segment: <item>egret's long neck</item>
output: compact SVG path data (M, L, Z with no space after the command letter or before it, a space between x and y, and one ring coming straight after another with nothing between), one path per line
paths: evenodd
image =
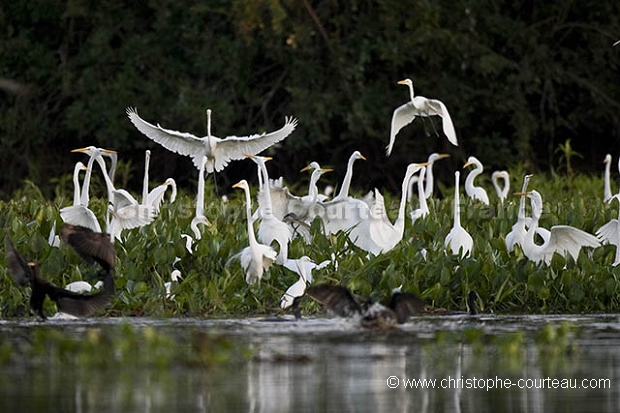
M314 203L318 202L318 193L319 193L317 184L320 177L322 173L321 171L317 169L318 170L314 170L311 176L309 185L308 194Z
M254 229L252 223L251 199L250 191L248 187L243 187L246 199L246 212L248 232L249 243L252 245L257 244L257 241L254 233Z
M455 227L459 227L461 226L460 219L460 195L459 182L460 174L457 170L457 172L455 172L455 187L454 214L454 225Z
M518 213L518 221L523 222L525 219L525 201L526 197L525 195L521 195ZM522 193L526 193L529 182L529 178L527 175L524 179L522 187Z
M81 169L79 165L77 165L74 170L73 180L74 186L74 194L73 205L78 205L80 202L80 190L79 177L79 173Z
M610 199L612 194L611 195L610 176L610 170L611 162L607 162L605 167L604 178L604 196L605 200L606 200Z
M92 170L95 158L93 155L89 160L87 165L87 169L82 186L81 196L80 200L80 204L84 206L88 206L89 200L89 188L91 177Z
M346 198L348 195L352 178L353 169L353 165L356 159L357 158L351 157L348 162L346 173L342 183L342 185L336 198L340 200Z
M272 203L270 190L269 185L269 178L267 169L264 161L260 160L258 166L259 166L263 182L262 187L264 191L265 195L265 203L266 201L265 207L268 213L272 213Z
M207 117L207 136L210 137L211 137L211 109L207 109L206 113Z
M401 200L400 202L398 216L393 226L398 232L402 236L404 231L405 213L408 191L409 182L411 178L415 172L408 169L401 186Z
M142 203L143 205L147 205L149 186L149 175L150 155L150 151L146 151L145 154L145 162L144 177L143 182Z
M474 184L473 183L475 178L483 172L483 167L479 164L475 163L475 168L467 175L465 183L467 189L468 188L472 189L474 188Z
M113 193L115 189L111 179L108 174L106 166L105 161L101 155L97 155L95 159L99 165L102 171L107 190L108 202L112 203L113 199Z
M425 195L424 183L422 177L425 173L424 168L424 166L421 171L419 173L419 178L417 183L418 185L418 194L420 205L420 209L424 211L428 210L428 206ZM431 164L425 168L431 168Z
M413 84L410 84L408 85L410 94L410 98L413 104L415 105L414 98L414 89Z
M430 163L426 168L426 172L425 177L426 180L424 192L424 198L428 198L432 195L434 187L434 178L432 168L434 163ZM422 173L420 173L420 176L422 176Z

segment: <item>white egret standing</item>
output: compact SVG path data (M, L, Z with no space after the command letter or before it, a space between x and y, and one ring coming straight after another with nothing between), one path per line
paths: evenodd
M447 138L453 145L458 146L455 130L446 106L441 101L434 99L430 99L420 96L414 96L413 82L409 79L398 81L398 84L407 85L410 92L410 101L397 108L393 113L391 125L390 141L386 149L386 154L390 156L395 140L396 136L400 129L413 121L416 116L427 117L436 115L442 117L443 130Z
M604 173L604 202L608 202L612 196L610 180L610 170L612 158L611 154L607 154L604 159L605 168ZM620 170L620 165L619 168Z
M260 199L258 211L258 217L261 219L258 230L258 240L264 244L269 245L275 240L279 246L279 250L276 263L283 264L288 256L288 245L292 238L293 232L291 227L274 216L270 192L269 188L265 188L264 192L264 197ZM269 185L269 177L265 162L273 158L251 155L247 156L256 163L263 177L263 185Z
M269 269L272 264L276 261L277 253L271 246L260 244L256 239L252 223L251 200L250 190L247 181L242 180L232 186L235 188L240 188L244 190L246 198L246 210L249 245L230 259L238 258L245 273L245 279L248 284L255 284L261 280L264 272Z
M339 201L348 199L349 195L349 191L353 173L353 165L355 161L359 159L366 160L366 158L358 151L354 151L350 157L348 161L346 173L341 186L339 192L336 197L333 198L332 201Z
M465 182L465 190L467 194L470 198L475 200L479 200L485 204L485 205L489 205L489 199L487 193L485 189L481 187L474 186L474 179L483 172L483 166L481 162L473 156L469 156L468 161L464 164L463 169L473 164L475 167L467 176Z
M410 217L413 224L417 219L421 218L425 218L430 212L426 199L424 192L424 181L422 177L425 176L425 172L426 168L430 168L432 166L430 165L421 169L417 181L419 205L420 207L410 212ZM409 181L413 181L413 177L412 179ZM408 189L411 191L411 188ZM409 193L408 198L410 197Z
M375 200L373 205L370 209L370 215L368 219L364 220L362 224L354 228L350 233L350 239L359 247L375 255L388 252L396 246L402 239L404 232L408 184L412 176L426 166L426 163L413 163L408 165L401 187L401 199L399 207L398 215L394 223L389 220L385 208L384 199L378 190L375 189Z
M576 261L581 247L597 247L601 244L595 236L579 229L565 225L557 225L550 228L550 236L540 245L535 244L534 239L536 231L538 227L543 208L542 197L537 191L533 190L526 194L531 199L532 215L532 219L523 244L523 251L526 257L532 261L539 263L543 262L548 265L551 261L553 254L557 252L561 255L565 256L568 254L572 256Z
M434 178L433 169L434 163L438 160L444 159L451 156L449 154L441 153L432 153L427 160L428 166L426 166L426 170L425 179L426 180L425 187L425 198L427 199L431 197L433 193L434 189Z
M200 163L198 175L197 189L196 206L195 215L191 222L190 226L194 234L195 240L200 240L202 235L198 226L200 224L208 226L212 225L207 219L204 214L204 173L205 173L204 169L207 162L207 158L205 155Z
M519 245L522 249L525 236L527 219L525 213L525 203L528 185L532 175L529 174L524 176L518 213L517 222L512 226L512 230L505 236L505 241L508 252L513 252L515 245Z
M76 163L73 176L74 190L74 202L72 206L65 207L60 210L60 215L64 222L74 225L84 226L91 229L95 232L101 232L101 227L99 222L93 211L88 208L89 200L89 191L92 169L95 158L91 157L86 167L80 162ZM79 188L79 174L80 170L87 170L82 185L81 194ZM76 198L78 202L76 204Z
M616 250L615 259L611 266L617 266L620 262L620 207L619 212L618 219L613 219L611 220L596 231L596 235L599 240L603 243L608 243L612 245L616 246ZM620 194L614 194L607 202L609 203L615 199L616 199L620 202Z
M445 239L445 248L450 250L452 254L459 255L463 258L470 256L473 248L473 239L467 231L461 226L460 217L460 197L459 184L460 174L457 170L455 174L454 224L452 228Z
M303 256L298 259L287 259L283 266L299 275L299 280L289 287L281 298L281 308L285 309L289 307L293 304L294 299L304 295L307 284L312 283L313 281L312 271L321 269L328 265L331 261L327 260L322 262L319 264L314 263L308 256Z
M158 125L153 125L140 118L135 108L127 108L126 112L130 120L138 130L151 139L171 151L182 155L191 157L195 166L200 169L203 156L207 157L206 169L207 173L218 172L225 168L230 161L244 159L247 154L255 155L289 136L297 126L297 119L290 117L285 117L285 124L281 129L274 132L241 137L231 136L222 139L211 135L211 109L207 110L207 135L203 137L198 137L188 133L165 129Z
M494 187L502 205L503 205L504 201L507 197L509 193L510 189L510 177L508 172L504 170L500 171L494 171L491 176ZM500 186L499 181L501 178L504 182L503 188Z

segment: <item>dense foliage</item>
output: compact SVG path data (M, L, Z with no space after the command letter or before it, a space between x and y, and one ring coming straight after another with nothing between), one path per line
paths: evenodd
M279 173L291 180L310 159L333 165L342 164L352 149L360 149L373 163L364 172L370 184L397 190L400 171L408 162L424 159L429 152L451 149L453 168L472 153L494 169L524 164L531 170L547 170L558 161L555 149L569 138L585 158L579 160L581 170L598 168L605 152L618 152L618 112L620 48L611 46L620 36L620 2L528 1L401 1L219 0L180 2L166 0L155 2L33 0L3 3L0 12L0 133L3 149L0 190L7 198L27 177L38 185L49 199L55 184L49 179L71 169L70 149L91 144L119 150L125 159L141 159L143 148L150 147L159 151L161 177L174 176L182 183L195 174L189 161L158 148L133 128L124 114L125 106L137 106L144 119L201 136L204 131L204 109L213 108L215 135L241 135L279 128L287 114L300 118L300 128L272 153L282 160ZM402 131L390 159L383 157L393 108L407 101L407 91L395 81L411 76L420 95L443 100L450 110L462 147L452 149L445 141L426 134L433 126L420 120ZM225 186L248 174L250 165L235 163L220 176ZM441 178L450 183L449 173Z
M491 190L487 176L479 182L489 190L492 206L486 207L468 200L463 202L461 220L475 242L472 258L462 259L444 253L444 240L452 225L453 197L432 200L430 216L412 225L407 216L404 239L391 251L376 257L368 257L366 253L349 245L346 234L328 237L322 236L318 220L313 225L314 240L309 246L297 238L293 240L288 253L292 259L306 254L316 262L331 260L335 262L314 274L316 282L344 283L359 294L371 294L376 299L386 299L390 291L402 284L404 290L419 293L430 307L465 309L464 298L470 290L477 290L487 310L502 313L550 313L617 312L620 308L618 297L618 279L620 267L611 267L616 249L610 245L582 251L577 262L555 255L550 266L538 265L527 260L519 249L514 255L506 251L504 238L516 220L518 202L515 196L502 207ZM194 194L181 194L174 204L164 204L161 214L150 226L125 232L124 242L117 242L117 295L107 311L107 315L136 315L159 316L190 315L214 317L274 313L279 312L279 300L284 291L298 279L297 275L276 265L272 266L259 285L248 286L239 262L229 262L230 257L248 245L243 193L237 190L228 202L215 195L212 186L208 185L205 213L213 225L205 229L193 255L187 251L181 233L190 233L189 225L194 213ZM71 185L68 179L61 179L56 190L61 196L53 202L48 201L34 184L28 184L18 191L14 200L0 202L0 238L10 235L23 255L41 261L43 274L59 285L88 277L94 270L83 263L67 245L55 249L48 244L48 235L53 225L60 226L59 207L71 203ZM541 177L532 177L530 188L540 190L545 202L541 225L548 228L556 224L569 224L592 233L617 215L617 206L602 203L602 179L582 175ZM14 284L4 266L0 266L0 317L26 316L29 291ZM169 281L175 257L181 258L175 265L185 278L171 289L175 299L166 298L164 282ZM394 219L398 201L395 196L385 193L389 215ZM102 217L106 202L96 197L91 202L96 213ZM522 176L522 170L513 170L512 188L521 186L515 176ZM309 300L303 307L306 315L318 307ZM54 312L53 303L47 302L46 313ZM94 187L94 194L103 194L100 188Z

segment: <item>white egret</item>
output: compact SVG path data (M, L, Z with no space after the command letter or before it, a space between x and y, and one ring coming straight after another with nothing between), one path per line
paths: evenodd
M297 126L297 119L290 117L286 117L284 127L277 131L241 137L231 136L222 139L211 135L211 110L207 110L207 135L203 137L197 137L192 134L165 129L158 125L153 125L140 118L135 108L127 108L126 112L130 120L138 130L151 139L171 151L182 155L191 157L195 166L199 169L204 155L208 158L206 165L206 173L218 172L225 168L230 161L244 159L246 154L255 155L289 136Z
M198 174L197 191L196 204L195 215L191 222L190 227L194 234L195 240L200 240L202 235L198 226L199 224L209 226L211 226L211 224L205 216L204 213L204 176L205 172L204 169L207 162L207 158L205 155L201 160Z
M612 158L611 154L607 154L604 159L605 168L604 173L604 202L608 202L611 199L612 195L610 180L610 170ZM619 168L620 170L620 165Z
M458 146L455 130L446 106L441 101L434 99L430 99L420 96L414 96L413 82L409 79L398 81L398 84L407 85L409 88L411 101L404 104L397 108L393 113L391 125L390 141L386 149L386 155L390 155L397 135L401 128L412 122L416 116L427 117L436 115L442 117L443 130L447 138L453 145Z
M169 186L173 189L170 198L171 204L175 201L177 193L176 181L172 178L168 178L163 184L156 187L149 191L149 171L151 150L145 150L145 161L142 198L142 205L148 206L152 208L155 214L159 214L161 206L164 200L164 196Z
M170 276L171 280L164 283L165 292L165 296L167 299L174 300L175 296L171 294L173 283L177 283L177 284L181 282L183 278L181 271L175 268L171 273Z
M441 153L433 153L429 155L427 160L428 166L426 166L426 170L425 179L426 180L425 187L425 198L427 199L431 197L433 193L434 189L434 178L433 169L434 163L438 160L444 159L451 156L449 154Z
M359 159L366 160L366 158L358 151L354 151L350 157L348 161L346 173L341 186L338 194L331 201L339 201L348 199L349 195L349 191L353 173L353 165L355 161Z
M393 224L389 219L386 212L383 195L375 188L375 200L373 205L370 209L370 216L350 232L350 239L359 247L375 255L388 252L396 246L402 239L404 232L408 184L412 176L426 166L426 163L413 163L408 165L401 187L401 199L399 207L398 216Z
M543 208L542 197L537 191L533 190L526 193L531 202L532 212L532 219L523 244L523 251L526 257L532 261L539 263L543 262L548 265L551 261L553 254L558 253L564 256L568 254L572 256L576 261L581 247L597 247L601 244L595 236L579 229L566 225L558 225L551 227L549 238L544 240L543 244L537 245L534 241L535 234L538 227Z
M303 256L298 259L287 259L283 266L299 275L299 280L289 287L281 298L281 308L285 309L291 306L295 298L301 297L304 295L307 284L312 283L313 281L312 271L321 269L328 265L331 261L327 259L319 264L314 263L308 256Z
M494 187L502 205L503 205L504 201L507 197L509 193L510 189L510 177L508 172L504 170L500 171L494 171L491 176ZM503 188L498 182L501 178L504 182Z
M63 221L70 224L83 226L91 229L96 232L101 232L101 227L99 222L93 211L88 208L89 200L89 190L93 164L96 157L91 157L86 167L80 162L76 163L73 176L74 190L74 200L72 206L65 207L60 210L60 214ZM86 172L82 186L81 193L79 189L79 172L84 169ZM72 151L73 152L78 152L90 150L95 147L90 147ZM97 152L97 156L100 152L108 151L103 149Z
M596 235L599 240L603 243L607 243L616 246L616 252L614 261L611 266L617 266L620 262L620 208L619 213L618 219L613 219L611 220L596 231ZM615 199L616 199L620 202L620 194L614 194L607 202L609 203Z
M108 224L107 231L113 240L115 238L121 240L121 234L122 230L144 226L150 224L155 218L155 214L152 208L140 204L127 190L115 188L106 169L105 163L100 153L95 152L90 156L89 165L92 165L92 159L97 161L102 169L104 181L105 181L111 206L110 210L112 217ZM87 152L83 149L78 149L73 152Z
M529 174L524 177L521 194L520 202L518 212L517 222L512 226L512 230L505 236L505 241L508 252L513 252L515 245L519 245L522 249L526 231L526 224L529 224L525 214L525 204L527 189L530 179L533 175Z
M276 262L283 265L288 256L288 245L292 238L293 232L291 227L279 219L274 216L270 192L269 188L265 188L263 197L259 199L258 217L261 219L258 230L258 239L262 244L270 245L274 240L279 246L279 250ZM265 162L273 158L268 157L249 155L247 156L256 163L263 177L263 182L268 184L269 178Z
M235 188L240 188L244 190L246 198L246 209L248 233L249 245L240 252L231 258L231 260L238 258L245 273L245 279L248 284L255 284L261 280L264 272L269 269L272 264L276 261L277 253L271 246L261 244L257 241L252 224L251 199L250 190L247 181L242 180L232 186Z
M455 175L454 223L452 228L445 239L445 248L450 250L452 254L459 255L463 258L470 256L473 249L473 239L469 233L461 226L460 217L460 195L459 186L460 172L456 170Z
M425 174L426 169L431 167L431 164L426 167L422 167L419 174L417 181L419 204L419 208L411 211L410 216L412 223L420 218L424 218L428 215L430 211L428 206L424 192L424 182L423 178ZM413 177L412 179L409 181L413 181ZM407 197L409 198L410 193ZM408 189L411 191L411 188Z
M426 166L426 172L424 176L424 193L425 199L429 199L432 195L434 191L434 181L433 166L436 160L440 160L446 158L450 156L449 154L437 153L433 153L429 155L427 160L428 166ZM418 177L414 176L410 181L409 194L408 201L411 201L413 184L417 183Z
M485 189L481 187L474 186L474 179L483 172L483 165L476 157L470 156L467 161L462 168L465 168L473 164L475 167L467 176L465 182L465 190L467 194L471 199L478 200L485 204L485 205L489 205L489 199L487 193Z

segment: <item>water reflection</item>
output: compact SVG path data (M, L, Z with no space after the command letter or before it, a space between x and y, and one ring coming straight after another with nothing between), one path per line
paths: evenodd
M616 350L620 340L620 325L616 316L575 317L508 317L451 319L421 318L405 325L402 331L382 334L366 331L340 320L309 320L281 323L252 320L93 320L76 323L36 323L0 322L0 357L3 374L0 378L0 412L102 412L239 411L254 412L329 411L418 412L502 411L512 412L583 411L620 412L618 381L620 356ZM92 340L93 328L118 338L101 347L92 347L94 354L77 354L89 348L76 343ZM570 384L606 386L611 388L536 388L533 379L547 379L547 387L557 380L570 379ZM139 353L150 353L156 358L165 356L166 337L173 338L174 356L168 364L150 360ZM148 327L160 334L158 347L150 347L142 343L151 333ZM226 360L218 358L218 342L233 356ZM504 385L507 379L513 384L510 388L480 388L482 384ZM564 339L558 326L568 320L570 333ZM53 336L63 349L46 346ZM610 379L609 383L588 381L582 379ZM225 341L209 341L211 336L226 337ZM435 388L422 388L424 379L429 386L434 379ZM135 349L122 349L133 344Z

